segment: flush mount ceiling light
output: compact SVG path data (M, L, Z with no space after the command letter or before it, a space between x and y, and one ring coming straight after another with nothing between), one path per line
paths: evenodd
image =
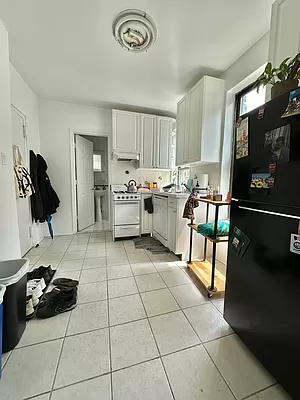
M118 14L113 23L113 35L123 48L129 51L138 52L146 51L155 43L157 35L157 30L153 19L143 11L134 9L129 9Z

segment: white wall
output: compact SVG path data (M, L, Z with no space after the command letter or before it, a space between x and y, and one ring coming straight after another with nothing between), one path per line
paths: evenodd
M45 159L48 165L48 173L52 184L59 197L61 202L57 212L53 217L53 222L54 234L72 234L72 213L71 190L71 172L70 149L70 130L77 132L108 134L111 130L111 111L104 109L92 107L87 107L64 103L45 100L40 99L39 104L40 132L41 148L41 153Z
M26 116L27 131L27 142L28 150L34 150L35 154L40 152L39 118L38 111L38 100L35 94L11 64L10 66L11 101L12 105L16 107ZM43 237L43 225L32 223L32 233L33 245L39 243Z
M10 73L9 68L8 34L0 19L0 152L6 154L6 165L2 165L0 160L0 186L1 190L0 203L0 260L19 258L21 254L20 249L18 226L17 218L16 197L14 183L12 156L12 138L11 115Z

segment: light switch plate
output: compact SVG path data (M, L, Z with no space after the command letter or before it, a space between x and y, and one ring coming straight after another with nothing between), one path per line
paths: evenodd
M5 152L1 152L1 161L2 165L6 165L6 153Z

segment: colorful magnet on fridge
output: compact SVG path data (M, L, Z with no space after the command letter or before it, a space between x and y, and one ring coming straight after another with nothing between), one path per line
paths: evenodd
M242 118L240 118L237 120L236 127L239 128L242 122Z
M267 183L268 181L268 184L269 188L273 188L275 185L275 178L273 177L269 177Z
M264 118L265 108L264 104L263 106L259 107L258 113L257 115L257 119L260 120Z
M269 173L271 174L275 174L276 170L276 168L277 164L275 163L270 163L269 166Z

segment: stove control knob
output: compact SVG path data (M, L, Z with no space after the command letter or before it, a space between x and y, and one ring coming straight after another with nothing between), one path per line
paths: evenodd
M126 197L122 196L122 200L123 199Z
M130 196L131 200L133 197L134 196Z
M138 197L139 196L135 196L136 200Z
M120 199L120 196L116 197L119 199Z

